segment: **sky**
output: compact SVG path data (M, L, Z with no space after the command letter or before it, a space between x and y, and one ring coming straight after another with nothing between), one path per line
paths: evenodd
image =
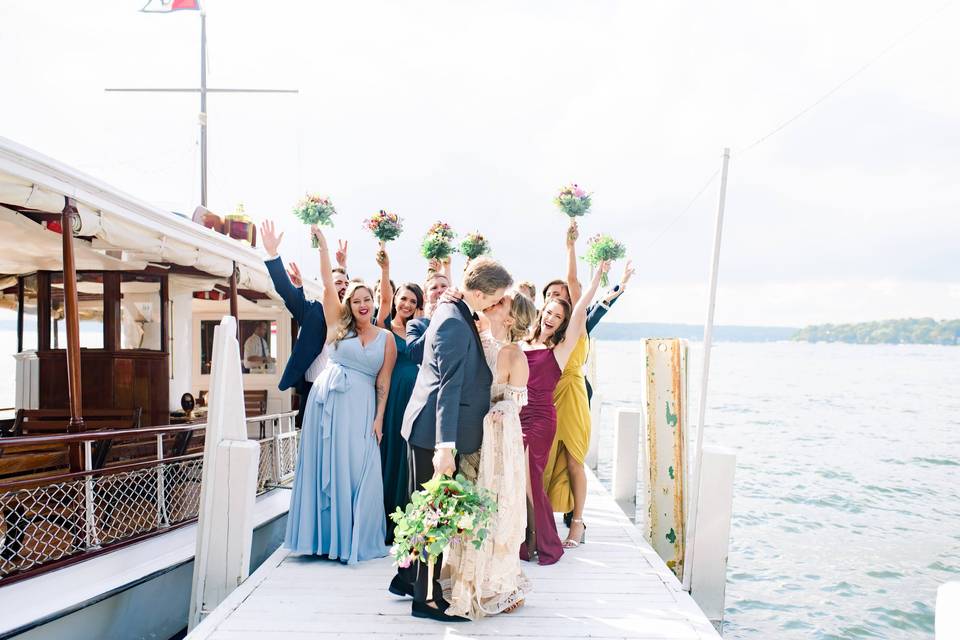
M211 95L208 108L210 209L229 214L241 201L254 219L274 218L286 232L280 252L315 276L318 268L305 230L289 211L306 191L330 195L340 212L328 238L348 240L351 275L374 277L375 241L360 227L363 219L383 207L405 218L406 232L390 246L394 280L421 280L424 270L418 242L431 222L444 219L461 232L480 230L516 279L540 283L563 275L565 219L551 203L556 189L573 180L593 191L594 208L582 221L581 255L587 235L609 233L626 243L638 272L609 321L703 322L724 147L732 148L719 276L716 323L793 326L902 317L960 318L960 179L960 39L960 2L773 2L499 1L380 1L208 0L209 87L294 88L299 95ZM197 94L121 94L104 92L106 87L187 87L199 83L199 16L195 11L161 15L139 13L146 0L4 0L0 5L0 54L4 76L0 133L166 209L190 213L200 200ZM755 142L799 114L789 125L754 147Z

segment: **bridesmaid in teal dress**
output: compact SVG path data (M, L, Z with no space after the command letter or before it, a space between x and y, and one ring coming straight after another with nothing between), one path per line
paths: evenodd
M379 449L388 390L396 354L395 344L388 333L372 323L374 311L372 289L361 283L352 283L344 296L340 326L329 329L332 339L326 348L330 361L315 381L307 399L287 527L285 544L293 553L319 555L350 564L387 555L383 494Z
M423 310L424 295L419 285L405 282L393 295L389 274L389 258L382 247L376 259L381 266L380 311L377 324L392 333L397 351L397 357L392 376L383 425L383 436L380 447L386 521L386 545L392 544L394 535L394 525L389 516L397 508L404 509L410 498L410 481L408 463L408 445L401 435L402 420L408 402L412 394L419 368L418 364L411 359L407 344L406 324Z

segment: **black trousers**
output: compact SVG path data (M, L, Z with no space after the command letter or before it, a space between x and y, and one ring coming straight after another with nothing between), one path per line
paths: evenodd
M424 484L430 481L434 475L433 458L435 449L426 449L410 445L411 455L410 475L412 491L422 490ZM413 584L414 589L414 600L420 602L427 602L428 582L429 573L427 562L413 562L408 569L398 569L398 577L406 582ZM433 571L433 591L434 601L442 600L442 591L439 581L442 565L443 556L439 555L435 561Z

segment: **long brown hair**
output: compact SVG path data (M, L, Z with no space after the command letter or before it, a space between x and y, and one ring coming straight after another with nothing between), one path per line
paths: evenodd
M365 289L370 295L372 300L374 295L369 286L362 282L351 282L347 289L341 302L340 319L340 328L337 333L335 340L335 349L343 339L354 335L358 335L356 318L354 317L351 306L351 299L355 292L360 289Z
M510 316L514 321L509 330L509 342L516 342L525 338L529 333L530 326L537 315L537 311L535 305L524 293L518 291L512 296L511 305Z
M539 340L541 333L541 325L542 317L549 304L560 304L564 311L564 319L549 338L544 342L545 346L552 348L565 341L565 333L568 328L572 310L570 304L561 298L552 298L546 302L537 316L532 336L527 342L533 342Z

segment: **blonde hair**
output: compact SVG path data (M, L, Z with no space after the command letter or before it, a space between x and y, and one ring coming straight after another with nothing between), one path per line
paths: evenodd
M537 316L537 310L532 300L524 293L516 291L511 299L511 305L510 316L514 321L509 330L509 338L510 342L516 342L525 338L529 333L530 327Z
M340 318L340 326L335 339L335 349L342 340L352 335L358 335L356 318L353 314L350 301L356 291L360 289L365 289L370 295L372 299L374 296L373 291L364 282L351 281L345 293L341 303Z
M513 282L512 278L505 268L494 260L486 257L480 257L470 262L463 278L463 289L477 291L490 295L500 290L510 287Z

